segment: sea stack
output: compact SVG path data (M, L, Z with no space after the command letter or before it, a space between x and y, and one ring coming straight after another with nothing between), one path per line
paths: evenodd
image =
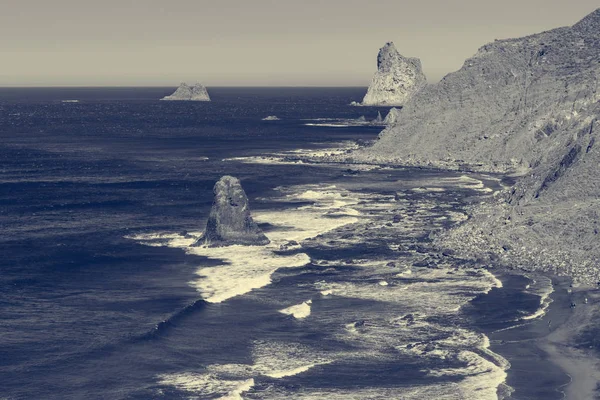
M211 101L207 89L203 85L199 83L195 83L194 85L190 86L185 83L181 83L180 85L174 93L161 99L167 101Z
M392 42L388 42L385 46L380 49L377 60L377 64L378 70L375 74L361 105L366 106L381 106L390 105L401 106L405 104L413 95L426 86L426 78L422 70L421 63L418 58L407 58L401 55Z
M383 122L386 125L391 125L395 124L398 120L399 119L400 109L394 107L390 109Z
M195 245L206 245L212 247L216 247L234 245L265 245L270 242L258 226L253 220L250 213L247 196L241 185L239 179L231 176L223 176L215 185L213 190L214 194L214 200L206 226L205 234L197 241Z

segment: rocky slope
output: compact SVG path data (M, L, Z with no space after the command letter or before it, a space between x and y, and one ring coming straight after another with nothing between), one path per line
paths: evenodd
M533 167L543 162L548 155L564 145L564 132L582 129L587 124L588 108L598 100L597 84L599 75L598 60L598 32L596 28L598 16L597 10L573 27L561 28L523 38L497 41L484 46L457 71L446 76L439 83L425 87L401 110L398 124L382 133L377 144L363 155L390 160L394 159L402 162L427 163L431 161L465 162L484 170L502 170Z
M377 61L378 70L375 74L361 105L371 106L376 105L403 105L416 93L426 85L426 78L422 71L420 59L416 58L406 58L399 53L393 43L389 42L379 50Z
M210 101L210 97L206 88L202 84L198 83L190 86L185 83L181 83L174 93L161 99L167 101Z
M453 247L472 257L490 257L527 268L539 268L573 275L578 282L593 283L600 278L600 156L598 132L600 109L598 82L600 75L600 8L573 26L557 29L523 38L497 41L484 46L457 72L447 75L440 83L423 88L399 113L397 123L383 131L378 142L372 147L353 155L354 159L370 161L453 166L468 164L471 168L490 171L518 171L522 175L513 188L474 210L470 221L439 240L440 245Z
M224 176L214 185L214 200L207 223L204 234L195 245L207 245L212 247L238 244L243 245L264 245L270 242L252 218L250 213L247 196L241 185L239 179L231 176Z

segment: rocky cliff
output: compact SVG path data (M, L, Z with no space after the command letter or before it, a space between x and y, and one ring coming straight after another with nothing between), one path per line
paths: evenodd
M211 101L207 90L202 84L198 83L190 86L185 83L181 83L174 93L161 99L167 101Z
M247 195L243 189L240 182L237 178L229 176L224 176L214 185L214 199L204 234L195 245L224 246L237 244L242 245L265 245L270 242L258 226L253 220L250 213Z
M406 58L399 53L393 43L389 42L378 51L377 64L378 69L374 76L361 105L403 105L416 93L426 85L426 78L422 71L420 59L416 58Z
M450 166L467 165L475 169L491 171L517 171L522 175L513 188L474 210L469 221L440 240L440 244L452 246L473 257L489 257L526 268L538 268L572 275L577 281L591 283L600 279L600 156L598 130L600 111L598 83L600 76L600 8L575 25L517 39L501 40L485 45L456 72L449 74L439 83L425 87L399 112L396 124L385 129L375 145L353 156L362 160Z
M383 131L374 147L362 153L367 158L393 160L403 163L467 163L477 169L498 171L514 169L526 170L542 163L566 145L568 132L574 132L589 124L590 109L599 99L597 89L599 74L599 33L595 29L599 15L597 11L572 27L561 28L519 39L500 40L483 46L474 56L466 61L461 69L444 77L439 83L427 86L417 93L399 112L399 123Z

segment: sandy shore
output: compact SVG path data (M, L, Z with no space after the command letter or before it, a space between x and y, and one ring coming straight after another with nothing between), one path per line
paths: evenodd
M573 400L590 400L600 398L598 387L600 380L600 360L593 345L586 343L586 331L600 325L598 318L600 314L600 293L596 290L576 290L568 297L576 304L567 319L548 335L537 342L538 346L546 352L550 361L562 368L572 380L563 389L566 399ZM589 303L583 302L586 297Z
M554 292L550 295L553 300L544 316L511 329L494 332L489 334L492 343L491 350L503 356L512 364L508 372L507 384L515 389L512 399L553 399L586 400L600 399L600 392L597 387L600 382L600 361L598 344L593 341L600 329L600 292L594 288L570 288L570 279L553 277ZM571 308L571 303L576 303L575 307ZM589 299L586 305L584 298Z

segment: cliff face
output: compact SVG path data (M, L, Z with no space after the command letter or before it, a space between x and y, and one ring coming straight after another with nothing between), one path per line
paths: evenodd
M403 105L417 92L423 88L426 84L426 78L422 71L420 60L416 58L407 58L402 56L397 50L391 41L379 50L377 61L378 70L375 74L361 105Z
M202 84L198 83L194 84L193 86L189 86L185 83L181 83L174 93L161 99L167 101L211 101L207 90Z
M587 123L585 119L590 116L591 108L598 100L597 83L600 75L599 62L598 10L573 27L561 28L523 38L497 41L484 46L457 71L446 76L439 83L422 88L401 110L398 123L383 132L374 147L362 153L365 157L425 164L429 162L466 162L484 170L505 170L513 168L528 169L542 163L565 146L569 135Z
M599 136L600 96L598 85L600 77L600 8L572 27L561 28L523 38L498 41L484 46L457 72L447 75L440 83L423 88L400 112L396 124L383 131L375 145L358 153L355 158L389 162L449 165L468 164L477 169L491 171L519 171L522 175L515 186L491 202L475 209L469 221L440 239L440 245L453 247L466 255L491 258L527 268L572 274L576 281L593 283L600 279L600 161Z

